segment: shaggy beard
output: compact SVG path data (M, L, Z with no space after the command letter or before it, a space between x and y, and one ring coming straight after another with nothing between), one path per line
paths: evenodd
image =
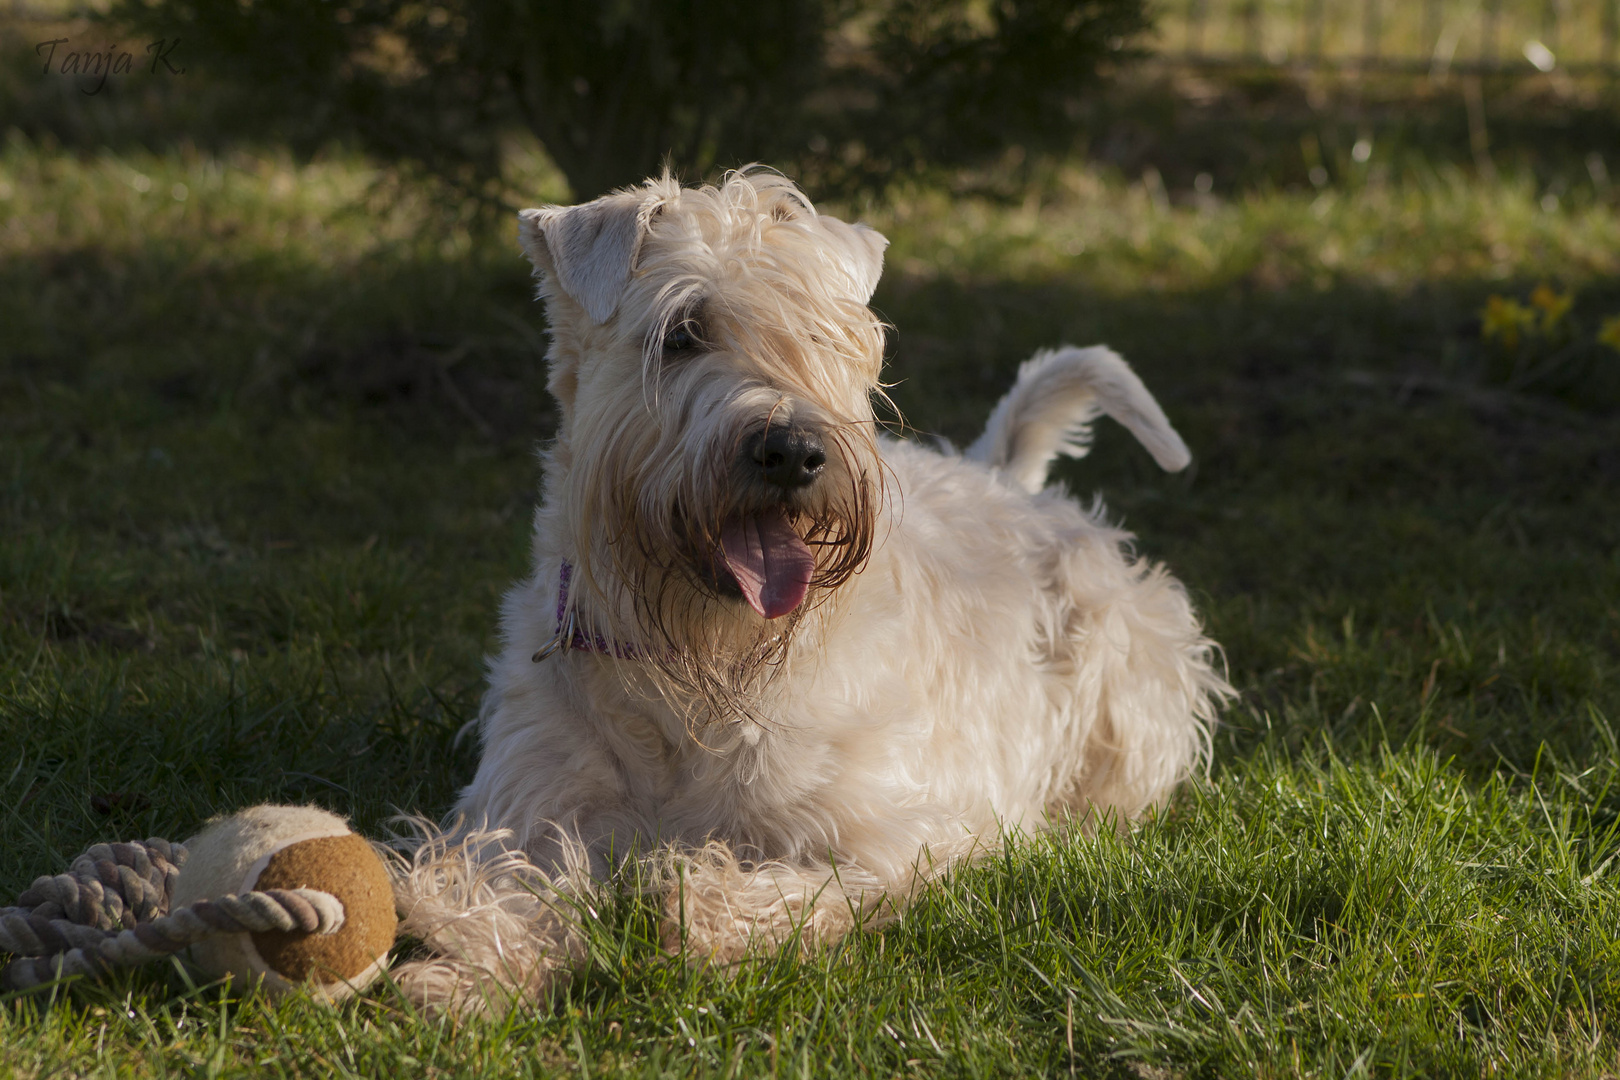
M604 510L597 521L617 521L620 530L578 548L595 553L596 565L583 567L587 588L602 602L600 610L620 614L609 620L581 613L585 631L631 645L619 668L627 683L664 700L681 716L689 732L711 724L749 721L769 729L767 704L770 687L788 663L791 646L807 624L834 599L840 586L863 568L873 548L882 483L881 466L867 425L846 424L822 432L837 473L818 482L814 496L801 500L758 496L758 483L733 464L698 476L662 504L650 502L638 477L619 475L597 490L642 494ZM722 529L728 517L769 507L779 508L816 557L807 597L793 612L771 621L747 612L720 554Z

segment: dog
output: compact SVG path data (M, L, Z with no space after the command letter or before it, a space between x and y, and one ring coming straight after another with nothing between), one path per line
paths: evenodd
M886 328L870 307L888 242L876 230L821 214L786 177L751 167L710 186L683 188L667 175L580 205L523 211L519 229L549 320L548 386L561 415L534 521L532 574L508 592L478 728L482 761L455 809L460 826L420 844L398 875L403 927L430 951L395 974L410 996L436 1009L476 1010L531 997L582 962L582 899L629 861L667 898L666 946L722 964L772 946L812 949L862 925L895 918L916 889L961 861L995 849L1003 837L1069 822L1123 828L1209 762L1211 726L1230 689L1184 590L1165 569L1133 554L1131 536L1045 481L1054 457L1085 455L1092 421L1104 412L1127 427L1167 471L1190 462L1186 447L1131 367L1106 347L1056 349L1028 360L979 439L961 453L880 435L876 418Z

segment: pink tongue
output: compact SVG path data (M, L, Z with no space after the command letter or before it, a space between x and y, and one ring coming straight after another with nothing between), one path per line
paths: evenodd
M753 517L728 519L722 526L721 542L724 561L751 606L767 619L775 619L792 611L804 600L814 569L814 556L780 511L766 510Z

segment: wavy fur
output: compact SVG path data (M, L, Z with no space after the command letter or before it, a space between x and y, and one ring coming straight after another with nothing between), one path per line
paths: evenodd
M712 187L681 189L664 177L583 206L526 213L522 232L552 324L549 383L562 415L535 521L532 575L509 591L478 729L483 759L456 807L467 826L423 839L399 875L406 928L433 950L395 975L411 996L435 1008L471 1010L533 998L582 961L579 902L627 858L666 900L668 946L724 963L763 946L808 948L899 916L911 895L952 865L998 847L1006 829L1036 831L1061 820L1134 820L1208 762L1210 725L1229 690L1183 588L1161 567L1135 555L1129 535L1043 482L1052 454L1084 450L1086 425L1099 409L1125 422L1168 468L1185 463L1185 448L1138 378L1108 349L1061 349L1032 359L967 457L877 436L875 420L884 329L867 305L881 268L882 237L818 214L801 192L777 175L746 170ZM723 521L766 509L792 524L816 555L808 597L792 614L769 621L727 590L716 556ZM791 490L770 487L742 451L750 434L784 421L820 435L828 453L818 479ZM557 634L561 567L575 568L565 606L614 648L531 658ZM701 346L665 349L673 327Z

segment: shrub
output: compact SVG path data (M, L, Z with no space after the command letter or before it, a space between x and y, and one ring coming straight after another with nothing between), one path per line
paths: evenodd
M556 0L531 5L508 0L330 0L314 5L304 0L118 0L110 18L134 28L187 42L187 53L237 88L242 127L308 150L331 138L348 140L384 158L413 165L490 201L498 201L502 149L513 129L532 131L580 198L638 179L669 163L688 178L755 159L815 173L828 184L869 185L933 163L955 165L995 156L1011 144L1038 150L1067 147L1074 127L1075 103L1107 58L1130 55L1129 40L1147 26L1141 0L771 0Z

